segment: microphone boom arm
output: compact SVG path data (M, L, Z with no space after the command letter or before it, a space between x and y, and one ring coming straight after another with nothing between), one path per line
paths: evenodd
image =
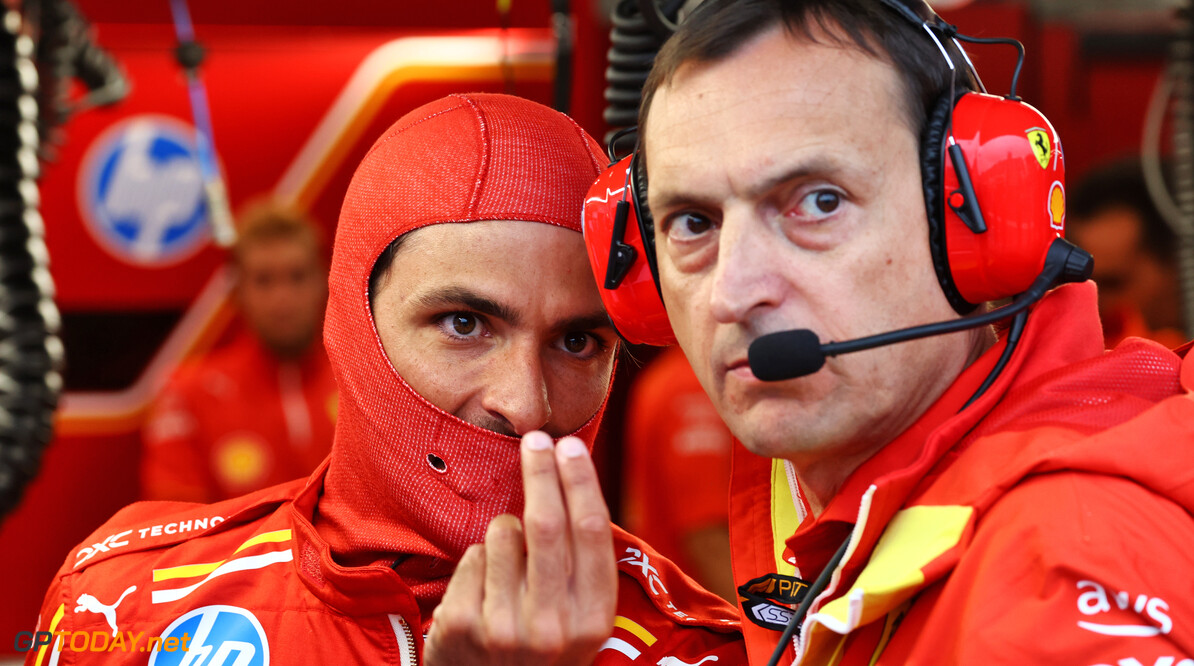
M1031 285L1010 304L984 313L965 316L954 320L927 324L840 342L821 343L813 332L802 329L776 332L762 336L752 342L748 353L750 366L755 376L764 381L782 381L811 374L819 370L827 357L938 335L948 334L985 326L1020 313L1039 300L1056 284L1083 281L1089 278L1093 267L1093 260L1087 252L1059 237L1053 241L1047 252L1043 268ZM784 348L800 350L788 359L777 358Z
M1016 298L1009 304L984 313L968 315L952 321L927 324L852 340L826 343L822 347L823 353L828 356L835 356L900 342L909 341L937 335L943 335L988 325L1017 314L1041 299L1056 279L1060 269L1051 269L1047 263L1045 268L1028 289Z

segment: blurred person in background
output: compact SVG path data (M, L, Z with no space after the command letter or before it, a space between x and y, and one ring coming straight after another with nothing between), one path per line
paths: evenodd
M320 228L304 215L264 200L248 207L241 217L240 235L233 253L237 281L235 297L245 325L228 344L182 366L155 402L143 431L142 492L143 499L215 502L309 474L330 451L336 410L336 387L321 339L323 313L327 298L327 248Z
M1150 195L1138 158L1100 166L1089 173L1069 192L1069 217L1067 221L1067 235L1092 254L1095 260L1092 278L1098 286L1098 303L1107 346L1112 348L1127 336L1145 337L1174 349L1185 341L1177 258L1177 239Z
M680 347L665 348L636 378L629 400L624 455L624 521L626 529L646 540L706 588L733 603L735 597L729 549L728 506L732 436L699 383Z

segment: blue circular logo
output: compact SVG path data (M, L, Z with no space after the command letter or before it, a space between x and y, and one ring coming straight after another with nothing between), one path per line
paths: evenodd
M149 666L179 666L183 664L201 664L205 666L268 666L270 662L268 641L260 622L253 614L242 608L225 605L213 605L195 609L174 620L161 635L163 640L178 639L178 648L173 650L158 649L153 652L149 661Z
M174 263L190 256L203 246L209 235L203 184L195 147L194 132L190 126L170 117L153 115L139 115L124 120L107 129L88 149L79 173L79 204L86 226L102 247L118 258L133 264L154 266Z

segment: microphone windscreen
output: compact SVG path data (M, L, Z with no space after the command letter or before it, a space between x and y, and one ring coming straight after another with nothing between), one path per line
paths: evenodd
M778 332L762 336L751 343L748 352L748 362L755 377L763 381L780 381L805 376L816 372L825 364L825 357L818 336L807 328Z

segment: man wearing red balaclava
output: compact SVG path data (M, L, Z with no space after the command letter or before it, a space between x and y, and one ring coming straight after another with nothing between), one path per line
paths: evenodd
M56 664L64 650L74 662L143 663L146 637L162 638L150 666L205 660L240 664L427 663L675 663L715 657L726 663L746 662L733 611L637 539L610 526L588 455L605 406L617 343L590 278L579 224L582 198L604 162L598 146L569 118L533 102L503 95L454 95L421 107L401 118L372 146L349 185L336 235L324 337L341 395L332 456L310 477L217 504L139 503L122 510L68 557L47 595L37 629L63 638L28 652L28 664ZM470 547L468 579L455 585L434 623L450 577ZM82 632L111 639L101 653L69 640ZM593 594L607 580L616 579L617 601Z

